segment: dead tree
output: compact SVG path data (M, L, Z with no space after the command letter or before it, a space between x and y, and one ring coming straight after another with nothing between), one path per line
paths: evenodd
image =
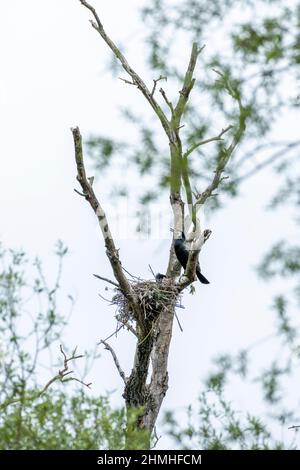
M174 251L172 242L167 270L167 277L160 283L153 281L129 281L124 273L119 254L114 242L104 210L93 189L93 178L88 178L85 170L81 135L78 127L72 129L77 170L77 178L82 190L81 195L89 202L97 217L105 241L106 253L116 281L105 280L115 285L117 292L111 301L118 305L118 320L136 336L136 347L132 370L129 377L125 376L115 353L107 341L103 341L104 347L110 351L117 369L124 383L124 396L127 412L126 448L131 449L139 445L143 448L149 448L151 438L161 405L168 388L168 358L176 303L183 290L194 282L196 265L201 248L211 233L209 230L201 230L197 216L198 211L212 195L222 180L225 168L245 129L245 114L239 95L231 86L225 76L217 72L225 87L238 104L240 113L238 127L228 126L216 136L193 145L184 151L180 136L183 116L195 82L194 73L198 57L203 48L199 48L197 44L193 44L183 83L176 103L171 103L162 87L159 91L168 113L163 110L155 96L156 87L158 80L154 80L154 86L150 90L142 79L130 65L125 57L105 31L95 8L84 0L79 1L92 15L91 25L105 42L122 66L129 78L123 81L137 87L153 110L161 124L169 144L170 152L170 202L174 220L174 238L178 238L182 232L185 218L184 207L188 207L193 230L191 239L189 259L184 275L178 280L180 269ZM189 169L189 156L198 147L213 141L221 141L224 134L231 129L232 141L228 146L222 146L211 182L203 192L196 194L191 189ZM137 433L144 436L138 445L135 437ZM148 376L151 361L151 377Z

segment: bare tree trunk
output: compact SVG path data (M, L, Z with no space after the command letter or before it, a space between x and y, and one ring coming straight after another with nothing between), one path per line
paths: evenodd
M158 326L158 330L151 357L152 361L152 373L146 410L143 420L146 428L153 431L160 408L168 388L168 373L167 369L168 365L168 361L169 349L172 336L172 330L174 315L174 307L170 306L170 308L164 312L164 314L160 319Z
M135 357L134 366L125 386L124 394L127 410L127 431L126 448L136 448L136 441L142 441L145 449L150 447L150 438L154 429L161 405L168 389L168 357L170 344L172 336L172 328L175 309L175 302L167 307L153 323L147 337L142 341L137 343ZM136 439L135 429L138 429L143 435L143 439ZM150 384L147 383L150 366L150 358L152 367Z

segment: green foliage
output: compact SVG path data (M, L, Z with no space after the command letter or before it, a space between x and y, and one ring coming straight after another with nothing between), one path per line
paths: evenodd
M265 279L269 279L277 275L284 277L289 277L299 273L300 271L300 247L296 245L297 246L290 246L286 241L282 240L273 246L273 247L270 251L265 257L259 267L259 274Z
M61 334L65 324L65 317L59 313L58 304L63 261L68 251L62 242L58 242L55 252L58 260L57 274L51 287L47 282L41 261L37 259L32 263L22 250L8 250L1 248L0 257L0 377L2 386L0 388L0 445L1 449L56 448L80 448L85 438L87 447L94 446L100 438L95 431L92 441L92 432L79 426L92 419L104 422L104 413L109 405L102 400L84 399L83 393L70 397L62 393L48 391L44 396L45 383L41 383L40 377L46 352L58 350L58 339L61 340ZM63 381L63 376L58 375L55 380ZM69 299L72 308L73 300L69 295ZM99 415L95 414L99 404ZM49 386L55 381L50 378ZM72 379L69 374L66 380ZM78 440L73 443L75 436ZM104 439L108 439L107 432Z
M271 201L271 205L270 205L272 209L276 209L278 207L288 203L296 206L296 209L299 209L300 203L300 176L293 177L288 174L283 184L276 194L273 197ZM286 171L287 169L286 167L282 168L282 165L279 169L279 171Z
M141 176L145 174L149 174L149 173L152 168L157 154L158 154L158 150L154 138L154 132L149 129L145 128L141 128L140 131L141 137L141 141L143 152L138 149L133 153L133 161L136 165L138 169Z
M231 404L225 399L221 390L217 387L214 391L202 393L199 398L198 405L196 409L189 407L186 414L186 425L181 425L172 412L167 413L165 417L165 423L168 435L173 438L174 442L179 445L184 449L229 450L264 450L269 449L276 450L284 448L284 443L276 441L272 436L271 433L259 418L251 415L244 416L233 409Z
M98 136L96 137L90 137L86 142L87 150L89 155L93 161L96 170L103 170L109 166L114 155L115 155L122 150L126 149L126 144L122 142L117 142L113 139L106 137L102 137Z
M1 415L0 422L0 447L5 450L30 449L39 450L48 449L67 450L83 449L87 450L94 449L119 449L124 448L124 410L111 411L107 398L92 398L80 389L74 394L52 391L35 400L7 407Z
M267 63L271 61L271 60L276 61L283 58L285 53L285 48L283 42L285 35L288 31L288 25L283 23L286 18L285 12L281 18L273 18L271 17L263 19L260 24L255 27L252 23L242 24L238 35L233 34L232 38L235 50L242 53L245 59L250 62L252 57L255 64L258 60Z
M275 296L273 308L277 314L278 330L278 334L282 336L289 345L294 345L298 338L297 329L292 324L288 311L289 303L286 298L282 295Z
M57 246L56 254L58 258L58 270L54 285L49 287L46 282L40 260L36 259L33 264L35 272L29 282L26 276L26 270L32 269L32 265L22 250L17 251L2 249L0 255L0 346L3 351L1 355L1 364L0 369L1 383L6 385L0 389L0 403L23 397L27 388L36 385L36 379L34 375L37 365L38 356L44 352L50 345L58 339L61 330L64 325L64 317L58 313L57 302L63 257L67 254L67 250L61 242Z
M264 396L264 399L268 402L272 404L276 404L282 399L280 387L280 378L286 375L290 371L289 367L284 368L280 368L275 361L268 369L264 371L260 379L262 384L262 388Z
M63 353L60 358L57 375L50 376L45 384L41 378L41 366L45 360L43 352L58 351L58 339L61 340L65 319L59 312L58 304L63 263L68 250L62 242L58 242L55 251L58 261L58 267L54 285L48 286L41 261L37 259L32 264L23 251L6 250L0 245L0 382L0 448L5 450L30 449L73 449L140 449L149 448L149 433L143 430L139 431L134 426L141 410L127 410L126 415L124 408L113 410L110 406L108 397L94 397L87 390L83 381L74 376L74 372L66 368L66 362L84 357L76 354L76 347L70 357L60 348ZM77 388L70 388L70 381L80 382Z
M144 429L137 428L136 423L139 417L143 412L143 408L134 408L136 409L127 410L126 417L125 443L125 449L130 450L141 450L149 448L149 442L151 442L150 436L148 431Z

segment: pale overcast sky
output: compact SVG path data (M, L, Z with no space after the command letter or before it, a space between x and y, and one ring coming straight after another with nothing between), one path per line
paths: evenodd
M70 128L78 124L84 137L92 133L125 135L128 130L121 120L118 105L130 105L135 110L143 109L143 99L133 87L127 87L117 78L112 78L105 68L110 59L110 53L88 23L89 15L77 0L12 0L0 3L0 103L1 123L0 130L1 152L0 190L1 194L0 217L0 238L7 247L23 247L31 256L40 255L50 278L54 273L53 245L60 238L70 247L63 278L63 290L76 298L76 305L63 341L71 348L77 345L79 351L90 348L113 331L115 326L114 309L98 298L98 292L105 294L104 286L92 277L93 272L112 277L94 216L88 204L73 192L76 185L72 138ZM264 283L257 278L254 269L272 241L284 236L296 238L290 214L265 212L268 199L278 181L269 169L243 185L239 199L230 201L225 208L205 222L214 233L201 254L202 270L211 282L209 286L197 284L195 296L184 295L185 310L177 311L184 331L180 332L175 323L169 364L170 385L163 409L181 410L194 401L201 390L201 381L207 374L211 358L221 352L235 352L273 332L272 295L277 285ZM141 48L139 39L143 26L139 20L138 11L141 1L94 0L93 4L99 8L104 25L116 42L127 45L129 57L142 74L144 65L139 60ZM150 261L156 271L165 272L170 240L131 240L121 239L117 241L123 263L130 272L142 277L151 277L147 266ZM122 383L108 354L105 350L87 378L94 383L94 391L102 393L116 389L112 399L114 404L121 404ZM111 341L120 356L123 368L130 372L134 344L128 334L123 333ZM295 119L282 119L276 130L276 138L296 138L298 131ZM235 408L254 412L258 407L244 392L233 388L232 393ZM271 348L257 349L257 361L263 356L271 358L275 351ZM111 184L100 176L96 188L100 198L103 186ZM158 446L171 445L163 437ZM106 208L109 202L103 199L103 204ZM298 405L297 394L293 398ZM168 235L169 219L166 223Z

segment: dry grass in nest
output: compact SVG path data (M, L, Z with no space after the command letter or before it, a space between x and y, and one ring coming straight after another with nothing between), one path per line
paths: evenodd
M162 314L171 307L172 309L179 297L177 289L173 283L166 279L159 283L155 281L146 281L132 282L131 286L138 299L138 301L144 313L144 318L151 323L157 319L160 314ZM117 307L118 311L116 316L117 320L125 324L136 319L133 314L129 306L126 298L122 292L118 292L113 298L112 301Z

